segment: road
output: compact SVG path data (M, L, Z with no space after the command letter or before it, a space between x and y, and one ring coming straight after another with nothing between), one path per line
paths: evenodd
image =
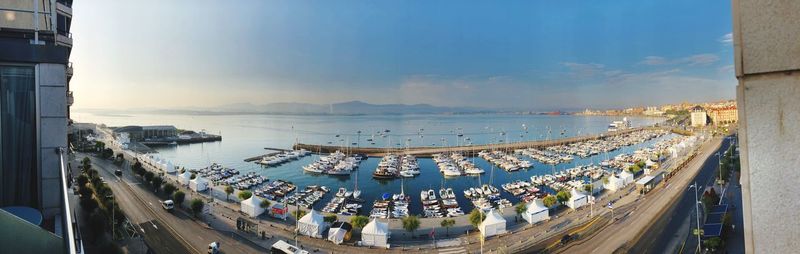
M242 243L226 235L211 229L205 225L192 219L184 213L178 211L170 213L161 208L158 197L153 194L151 190L144 189L149 185L142 184L136 177L131 175L130 170L125 169L122 177L118 178L113 175L114 170L119 167L106 160L91 156L93 167L99 171L115 194L117 201L132 223L139 226L139 231L143 232L148 243L155 248L157 252L170 253L204 253L209 243L216 241L222 243L223 250L228 253L256 253L265 252L263 248ZM77 154L76 158L79 162L86 154ZM163 237L170 237L175 238L164 241ZM149 240L150 235L155 236ZM162 248L166 251L158 251Z
M722 140L718 138L711 141L703 146L696 157L680 172L670 179L668 183L661 185L634 203L632 212L624 219L609 225L595 234L586 237L581 241L557 250L565 253L612 253L621 249L628 249L631 241L635 241L641 234L663 211L673 200L684 192L689 184L706 160L702 159L710 157L718 150Z
M648 231L643 234L640 241L631 248L631 251L635 253L673 253L682 246L687 237L696 226L695 195L690 191L684 191L680 196L677 202L665 211L664 215L659 218ZM715 171L718 167L719 161L717 156L710 156L705 162L697 175L692 182L696 182L702 186L712 186L715 179ZM691 250L696 248L696 237L688 237L692 240L687 241L684 251ZM718 150L724 152L730 144L730 140L726 139ZM701 224L703 223L701 213ZM698 196L702 196L701 192Z

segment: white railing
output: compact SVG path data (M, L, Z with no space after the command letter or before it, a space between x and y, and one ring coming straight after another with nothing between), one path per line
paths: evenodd
M59 153L60 163L61 183L62 187L61 189L63 196L63 220L66 227L66 233L64 234L65 244L68 250L67 253L74 254L83 253L83 247L79 232L77 234L78 226L77 219L73 212L69 200L69 190L68 185L69 173L66 166L66 160L67 152L65 148L58 148L57 152Z

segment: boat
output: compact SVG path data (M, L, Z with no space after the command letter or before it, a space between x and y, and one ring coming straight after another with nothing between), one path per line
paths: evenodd
M341 187L340 187L335 195L337 197L344 197L346 193L347 192L345 188Z
M400 171L399 175L403 177L410 178L415 177L415 175L408 171Z

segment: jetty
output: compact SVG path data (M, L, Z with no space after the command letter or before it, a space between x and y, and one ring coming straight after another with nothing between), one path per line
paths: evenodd
M551 146L564 145L615 136L650 129L656 129L661 127L639 127L591 135L587 135L551 140L524 141L520 142L495 144L486 144L462 146L434 147L426 146L427 147L392 148L370 147L349 147L328 145L310 144L299 143L294 145L292 149L304 149L321 153L330 153L347 150L352 153L360 154L364 154L371 157L381 157L390 153L415 155L413 156L426 158L434 156L432 154L456 152L471 156L477 156L480 151L485 150L509 150L529 148L543 149Z
M260 160L264 157L276 155L282 152L290 151L292 151L288 149L274 148L266 147L263 149L270 151L274 151L264 154L246 158L243 160L246 162L253 162L259 160Z

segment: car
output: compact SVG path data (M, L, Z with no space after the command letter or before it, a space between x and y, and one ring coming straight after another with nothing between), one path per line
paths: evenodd
M122 170L118 169L115 170L115 175L120 176L122 176L122 172L123 174Z
M213 242L208 245L208 254L215 254L220 253L220 244L217 242Z
M174 209L174 201L172 200L163 200L165 201L160 201L162 208L167 211L170 212Z

